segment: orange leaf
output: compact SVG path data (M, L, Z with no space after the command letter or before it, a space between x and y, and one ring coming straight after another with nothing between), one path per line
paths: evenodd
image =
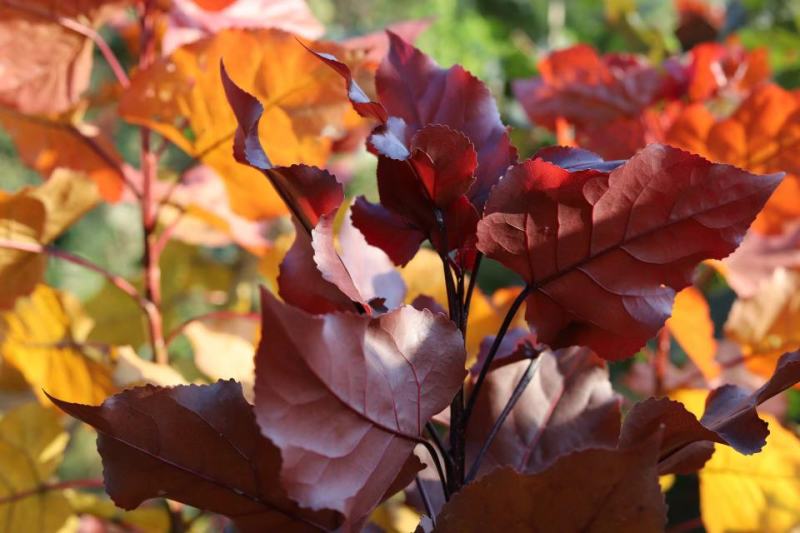
M697 288L690 286L679 292L676 296L672 316L666 323L667 328L701 372L708 382L712 382L720 375L720 368L715 359L717 344L714 338L714 327L710 317L710 311L708 303L703 295Z
M755 231L770 234L779 233L786 221L800 217L800 103L795 95L775 85L764 85L751 93L730 117L716 121L708 110L699 104L687 107L666 134L667 143L698 153L712 160L735 165L757 173L784 171L788 174L753 224Z
M350 106L337 75L300 45L293 35L277 30L235 30L231 29L179 48L146 70L137 73L120 103L120 113L126 120L153 128L191 156L214 168L225 180L233 210L250 219L269 218L285 213L287 208L260 172L235 162L232 155L232 143L237 124L226 100L219 72L219 62L223 59L230 76L245 90L256 96L264 105L265 111L259 130L261 140L274 165L305 164L322 165L329 155L332 141L344 135L343 119ZM346 52L334 45L316 43L313 47L346 58Z
M68 115L56 116L52 118L24 115L7 108L0 107L0 124L11 137L23 162L49 179L58 167L84 173L97 183L101 195L108 201L115 201L120 198L124 182L121 168L122 160L110 140L99 132L92 130L90 126L75 121Z

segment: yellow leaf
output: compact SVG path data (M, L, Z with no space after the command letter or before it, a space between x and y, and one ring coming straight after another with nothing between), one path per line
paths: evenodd
M402 493L387 500L374 510L370 516L370 522L377 526L383 531L387 533L410 533L415 531L420 522L421 516L418 512L408 505L404 503Z
M51 180L37 187L23 189L15 194L0 197L0 238L29 245L47 245L80 217L97 204L99 199L95 185L83 176L62 170L55 173ZM0 309L9 309L17 297L29 294L42 278L46 264L46 255L15 250L0 247Z
M0 521L4 531L13 532L32 531L46 533L59 531L72 514L72 509L62 491L38 491L54 474L62 459L69 436L63 430L55 413L34 403L28 403L9 412L0 421L0 503Z
M512 302L521 289L517 288L500 289L490 298L485 295L476 286L472 299L468 321L466 342L467 354L467 368L474 363L479 350L481 341L487 336L496 334ZM442 263L437 253L430 249L424 248L400 271L407 287L406 302L410 303L420 295L430 296L446 310L448 305ZM518 312L510 327L524 327L524 305Z
M720 373L720 368L715 359L717 344L714 338L714 326L710 316L710 311L708 303L703 295L697 288L690 286L679 292L676 297L671 318L667 321L666 325L670 332L698 368L709 383L717 379Z
M147 361L138 356L130 346L123 346L115 350L116 358L113 373L113 380L116 386L123 388L148 384L168 387L182 385L187 383L181 374L171 367Z
M332 140L344 135L343 119L350 108L339 77L300 45L293 35L274 29L249 30L229 29L177 49L145 71L138 72L120 101L120 112L126 120L153 128L193 157L214 168L225 180L232 209L248 219L268 218L286 213L286 207L261 173L249 167L236 163L232 155L232 141L237 124L225 97L219 71L220 60L224 60L228 72L238 85L255 96L263 103L265 110L259 129L261 140L272 162L277 165L300 163L322 165L329 156ZM345 50L333 44L315 43L314 47L341 57L347 55Z
M194 359L197 368L212 379L234 379L242 384L245 396L251 400L254 381L254 362L255 346L258 342L260 334L260 321L255 317L233 316L232 317L209 319L190 323L183 331L193 347Z
M800 272L777 268L770 279L762 283L754 297L737 299L729 314L725 327L726 335L741 345L747 367L763 376L771 376L778 358L785 352L792 351L800 347Z
M709 533L732 531L774 532L795 530L800 524L800 441L795 434L782 426L779 421L769 415L761 415L769 424L770 433L765 447L761 452L750 456L741 455L730 447L717 445L715 453L699 474L701 508L704 525Z
M30 297L18 299L13 310L3 313L0 328L0 353L7 363L18 369L28 382L41 402L49 405L43 390L59 398L79 403L98 404L115 391L109 365L90 357L83 344L93 323L79 310L78 302L67 294L40 284Z
M0 309L9 309L17 298L30 293L43 276L46 265L46 257L41 254L34 254L0 247ZM26 244L38 244L43 234L45 222L45 208L40 200L19 195L0 198L0 238Z

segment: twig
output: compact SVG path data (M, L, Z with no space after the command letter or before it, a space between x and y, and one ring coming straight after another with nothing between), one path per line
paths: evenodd
M657 336L657 346L652 361L654 373L654 396L659 397L665 395L665 388L666 368L669 360L669 356L671 341L669 329L666 327L662 327Z
M155 361L159 364L165 365L169 363L163 329L163 319L160 311L161 301L161 285L159 261L160 244L156 240L155 231L158 219L158 209L154 207L153 189L156 183L158 162L156 153L151 150L151 130L146 127L140 127L140 156L142 177L141 206L144 251L142 261L144 276L145 298L152 302L157 311L148 321L152 348ZM141 29L139 68L145 71L155 60L155 31L152 13L153 4L152 0L143 0L139 5L141 11L139 20Z
M511 305L503 321L496 337L489 351L467 402L467 405L463 415L464 420L463 424L465 429L468 424L470 417L483 383L502 342L518 310L527 297L532 287L531 285L526 285Z
M41 245L37 243L27 243L4 239L0 239L0 248L12 249L26 252L43 254L78 265L102 275L115 287L132 298L142 310L150 322L159 314L153 303L141 295L137 288L124 278L114 274L94 263L84 258L56 248Z
M499 416L495 421L488 436L483 444L470 469L465 479L467 483L474 479L478 472L481 463L502 426L532 379L541 361L540 356L532 359L516 386L510 398Z
M415 478L416 484L425 508L426 512L431 519L435 526L435 517L430 499L424 486L418 474Z
M77 480L70 480L53 483L45 483L34 488L16 493L0 498L0 506L9 504L33 496L40 495L47 492L70 489L74 489L87 488L96 489L104 487L103 480L99 479L79 479Z

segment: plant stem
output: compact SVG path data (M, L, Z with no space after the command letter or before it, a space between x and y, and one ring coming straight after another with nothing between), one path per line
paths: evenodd
M449 484L449 477L445 475L444 469L443 469L436 450L428 441L422 439L418 442L425 447L433 461L439 477L445 498L445 500L449 500L450 495Z
M34 488L6 496L0 499L0 506L5 505L33 496L52 491L71 489L89 488L96 489L101 489L105 486L102 479L79 479L77 480L70 480L52 483L45 483Z
M463 306L463 322L464 324L463 331L465 338L468 324L469 310L470 312L472 298L477 282L479 270L482 263L483 254L478 251L470 276L469 285L468 285Z
M477 475L480 465L484 457L502 426L532 379L541 361L541 357L537 357L531 360L525 371L516 386L512 394L500 415L495 421L488 436L483 444L470 469L465 481L468 483Z
M492 345L469 397L466 408L463 415L463 425L465 430L483 383L500 346L518 310L527 297L533 286L527 284L511 305L504 319Z
M140 155L142 179L141 212L144 251L142 261L144 276L144 284L145 298L152 303L157 312L148 321L151 343L154 359L158 364L167 365L169 361L164 337L163 320L160 309L161 305L161 285L159 259L161 246L156 239L155 232L158 220L158 209L154 208L153 190L157 180L157 170L158 164L157 155L151 148L152 134L148 127L140 127ZM155 62L155 23L152 12L153 0L143 0L139 2L140 12L139 20L141 33L140 45L139 70L145 70Z
M657 347L653 359L654 381L654 396L659 397L665 395L665 388L666 368L668 363L671 341L670 333L667 327L662 327L657 336Z

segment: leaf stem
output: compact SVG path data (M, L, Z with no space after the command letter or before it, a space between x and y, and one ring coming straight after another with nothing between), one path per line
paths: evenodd
M659 397L665 395L665 383L667 366L669 359L671 340L669 329L666 327L662 327L657 336L657 346L652 360L654 375L654 396Z
M532 379L541 362L541 357L534 357L530 362L501 413L494 423L487 438L484 442L469 471L464 482L469 482L474 479L478 472L481 463L502 426L505 421L524 392Z
M469 313L471 306L472 297L476 286L479 272L482 261L483 255L481 252L477 252L474 264L471 272L469 281L463 306L463 324L464 322L463 332L466 339Z
M526 285L513 302L508 311L503 321L496 337L489 351L468 399L466 408L463 415L463 425L466 430L471 414L486 376L505 336L516 314L532 289L532 285Z

